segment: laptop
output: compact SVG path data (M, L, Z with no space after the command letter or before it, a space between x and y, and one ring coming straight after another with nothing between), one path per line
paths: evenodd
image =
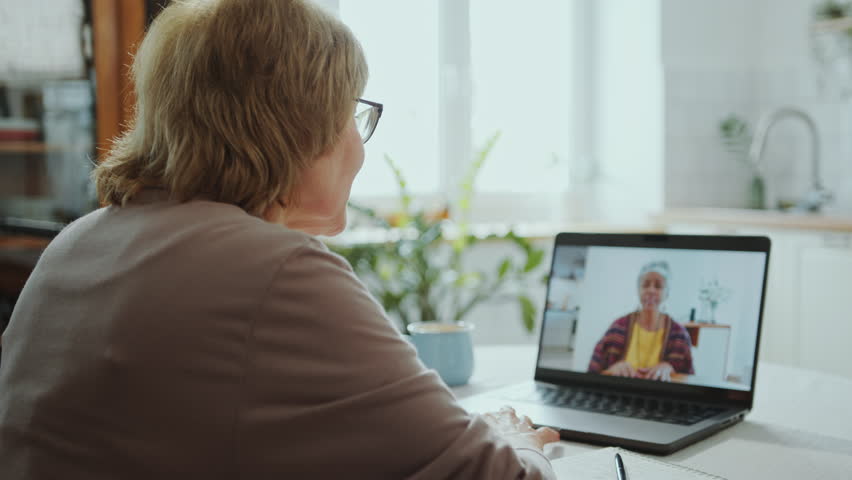
M654 454L669 454L742 420L753 404L759 341L771 242L766 237L559 233L555 241L533 380L462 399L460 403L470 412L493 411L508 403L539 425L555 428L563 439L616 446Z

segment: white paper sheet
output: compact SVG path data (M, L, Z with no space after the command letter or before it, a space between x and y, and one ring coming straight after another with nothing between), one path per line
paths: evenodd
M696 479L707 480L724 478L686 467L669 463L650 457L633 453L619 448L610 447L589 452L557 459L551 462L559 480L614 480L616 476L614 457L616 452L620 454L629 480L685 480Z

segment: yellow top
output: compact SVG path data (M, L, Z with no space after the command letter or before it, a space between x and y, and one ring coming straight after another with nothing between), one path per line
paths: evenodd
M649 368L655 366L659 361L663 345L663 341L664 327L654 331L650 331L640 326L638 321L633 323L630 343L625 357L625 361L635 368Z

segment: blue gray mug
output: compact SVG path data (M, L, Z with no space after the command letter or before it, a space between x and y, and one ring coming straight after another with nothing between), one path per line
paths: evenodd
M448 386L457 386L466 384L472 375L474 363L471 333L473 326L462 322L451 324L432 322L419 322L408 324L409 340L415 347L422 362L429 368L434 369Z

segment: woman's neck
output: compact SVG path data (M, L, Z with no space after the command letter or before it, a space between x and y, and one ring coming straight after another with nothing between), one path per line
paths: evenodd
M638 313L638 321L640 326L646 330L653 331L660 329L663 325L663 315L656 309L641 309Z

